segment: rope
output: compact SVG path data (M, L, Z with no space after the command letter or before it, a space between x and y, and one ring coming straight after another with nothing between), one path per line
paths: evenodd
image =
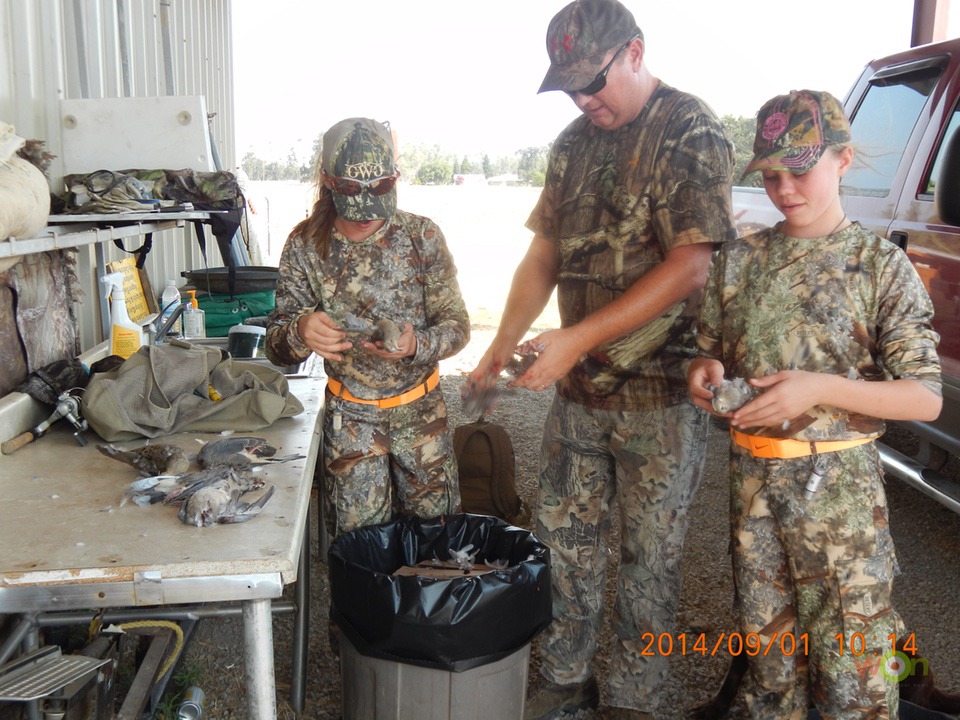
M116 626L125 631L131 629L145 627L165 627L173 630L176 636L176 643L167 660L156 677L160 678L164 676L178 657L183 645L183 633L182 629L178 623L172 621L160 620L144 620L140 621L133 621L121 624ZM99 623L99 616L91 625L91 630L95 624Z

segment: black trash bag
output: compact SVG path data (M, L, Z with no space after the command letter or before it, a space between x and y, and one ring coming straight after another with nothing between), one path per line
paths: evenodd
M549 551L530 532L485 515L456 514L426 520L409 516L391 522L359 528L338 538L329 549L332 618L361 655L459 673L501 659L523 647L552 620L549 559ZM507 560L508 568L479 575L443 579L391 575L400 568L431 560L450 561L452 551L463 550L469 545L477 563Z

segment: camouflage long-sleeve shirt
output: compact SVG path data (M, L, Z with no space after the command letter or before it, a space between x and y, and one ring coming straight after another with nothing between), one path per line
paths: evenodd
M636 119L613 132L598 128L585 116L578 117L560 135L552 147L544 190L526 226L556 244L558 260L558 303L563 327L570 327L616 300L635 282L661 263L672 248L699 243L719 243L735 236L731 207L732 149L715 114L700 99L661 83ZM560 395L587 406L615 410L646 410L674 405L686 399L686 366L695 354L694 324L698 294L678 303L643 327L589 351L557 385Z
M424 381L441 359L452 356L465 346L469 338L469 319L456 277L456 268L440 228L429 219L399 210L371 237L355 243L333 230L326 260L322 259L309 240L293 235L287 240L280 259L275 311L271 315L266 338L267 356L278 365L297 364L311 353L297 333L297 321L306 314L322 310L343 328L371 328L382 318L396 323L411 322L418 341L415 356L398 361L386 360L361 348L358 336L350 337L355 346L344 353L342 362L324 361L327 375L342 382L350 393L360 398L373 399L399 394Z
M906 255L897 247L856 224L824 238L796 239L779 232L779 225L724 245L714 260L699 313L698 342L701 355L722 361L726 377L754 378L789 369L828 373L870 381L906 378L915 379L939 394L941 390L940 365L936 349L939 337L932 327L933 306L921 281ZM815 441L877 436L885 430L883 420L818 405L802 416L794 419L788 428L753 428L751 434Z

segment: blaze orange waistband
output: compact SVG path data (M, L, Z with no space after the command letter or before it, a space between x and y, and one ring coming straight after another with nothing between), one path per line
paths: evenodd
M390 397L375 399L364 399L355 397L338 381L332 378L328 378L327 386L334 395L348 401L363 404L375 405L382 409L395 408L412 402L424 396L435 388L439 382L439 368L436 368L426 381L399 395Z
M772 458L789 459L833 452L854 447L871 442L874 438L861 438L853 440L839 441L818 441L814 442L789 439L772 438L749 435L731 428L730 432L732 441L739 446L749 450L754 457L761 458Z

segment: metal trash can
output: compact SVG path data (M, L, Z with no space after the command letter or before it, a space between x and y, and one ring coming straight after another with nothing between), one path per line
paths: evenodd
M460 513L427 520L412 517L361 528L336 539L329 551L332 616L341 631L342 720L384 720L416 717L420 720L473 720L522 718L530 640L552 620L548 550L531 533L492 517Z

